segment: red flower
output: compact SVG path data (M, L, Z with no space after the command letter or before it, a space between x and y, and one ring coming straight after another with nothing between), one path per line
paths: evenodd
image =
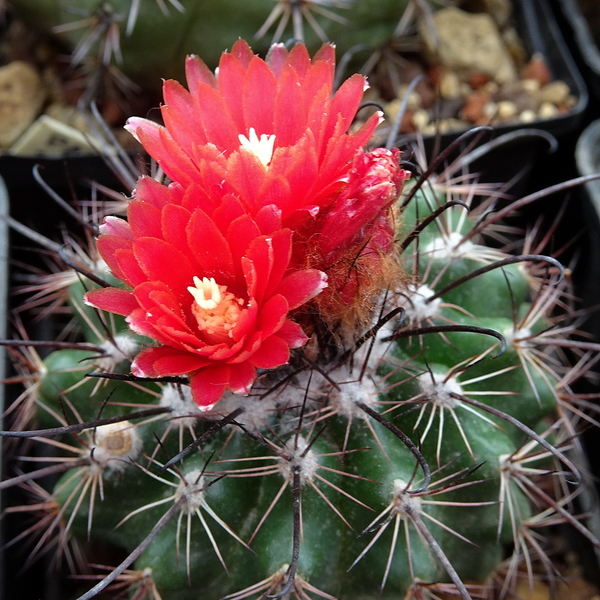
M195 401L207 411L218 401L226 389L242 394L247 393L255 379L257 368L270 369L288 362L290 349L302 346L307 339L299 325L287 318L288 313L319 293L326 285L326 275L314 269L288 270L292 247L292 232L288 229L272 229L277 217L262 211L254 219L245 213L240 203L230 196L223 197L219 206L210 212L202 209L202 195L193 183L185 187L173 182L166 188L148 177L139 181L128 211L128 221L109 216L102 227L97 247L113 273L132 289L106 288L87 292L85 302L100 309L126 316L130 329L157 341L160 345L142 350L131 365L133 373L142 377L155 377L188 375Z
M362 149L371 136L381 117L374 115L355 133L348 132L361 101L366 82L364 76L352 75L332 97L335 59L333 46L325 45L311 61L304 45L298 44L289 52L281 45L273 45L265 61L254 55L245 41L238 41L229 53L222 54L217 75L213 75L198 57L189 57L186 65L189 92L173 80L164 83L163 127L145 119L131 118L126 126L141 142L170 178L185 185L194 182L210 206L226 194L232 194L252 217L269 207L280 216L281 224L294 232L293 265L297 268L313 266L330 274L328 290L321 297L320 310L324 319L336 322L349 302L364 303L364 298L355 296L365 285L356 285L357 277L348 276L348 265L358 265L357 257L369 257L369 270L380 287L386 285L376 277L381 270L381 256L391 250L392 235L388 215L389 206L398 196L407 173L398 167L398 153L381 149L366 154ZM337 270L337 276L331 277L330 269Z
M289 361L290 348L300 347L307 339L301 327L287 316L306 303L327 287L327 272L336 288L317 307L330 322L340 318L340 306L365 299L360 295L366 286L375 296L383 286L378 275L393 243L388 211L399 192L405 173L398 168L398 153L380 149L366 154L363 149L381 118L375 114L355 133L348 132L362 98L366 79L355 74L332 96L335 61L333 47L326 44L311 62L303 44L288 52L281 44L272 47L265 61L257 57L243 40L221 58L217 77L195 56L186 62L189 92L175 81L164 82L163 126L144 119L131 118L127 126L173 181L167 187L147 178L140 179L128 212L129 222L108 217L98 241L99 250L115 276L132 289L107 288L86 294L88 304L126 316L132 330L156 340L159 346L144 349L131 364L134 374L145 377L188 375L196 402L204 408L214 406L226 389L247 394L259 368L271 369ZM348 278L348 264L368 267L368 277ZM302 322L308 322L300 311L295 312Z

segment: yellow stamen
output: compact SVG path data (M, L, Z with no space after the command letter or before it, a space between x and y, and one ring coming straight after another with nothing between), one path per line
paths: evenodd
M233 330L241 313L244 301L238 298L232 293L227 291L227 286L218 285L214 278L203 278L193 277L194 285L187 288L193 297L192 312L202 333L209 338L208 343L217 343L225 341L233 337Z

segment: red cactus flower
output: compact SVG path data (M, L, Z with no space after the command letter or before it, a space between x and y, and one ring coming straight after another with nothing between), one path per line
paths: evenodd
M163 126L138 117L130 119L127 126L173 181L167 187L147 178L140 179L128 212L129 221L107 218L97 246L114 274L132 289L108 288L87 293L86 301L93 306L127 316L130 328L157 341L159 346L142 350L132 364L133 373L146 377L188 375L196 402L204 408L214 406L226 389L247 394L259 368L274 368L289 361L290 348L301 346L307 339L300 326L287 316L313 298L327 286L326 270L337 287L317 308L338 318L340 305L356 302L365 280L348 283L347 263L368 265L370 281L377 281L383 258L391 249L392 234L387 211L399 192L405 174L398 166L398 153L380 149L368 154L363 149L381 118L374 114L357 132L348 132L360 103L366 82L362 75L351 76L333 96L334 49L326 44L311 62L303 44L288 52L281 44L272 47L265 61L254 55L246 42L239 41L221 59L217 76L193 56L186 62L189 92L175 81L164 82Z
M189 57L186 66L189 92L173 80L164 83L165 104L161 109L165 127L141 118L130 118L127 127L141 142L170 178L184 185L195 183L210 204L227 194L234 196L252 217L270 207L279 224L294 231L293 265L297 268L312 266L327 271L330 278L326 295L331 300L320 304L326 320L337 321L348 302L362 303L363 298L351 296L365 285L348 284L348 274L336 268L340 265L357 264L357 256L369 257L369 268L375 279L381 268L381 255L390 251L392 236L388 215L389 206L397 197L407 173L398 168L398 154L380 149L371 154L362 150L381 118L375 114L355 133L347 132L361 101L366 82L364 76L352 75L332 96L335 65L334 48L326 44L311 61L304 45L298 44L289 52L281 45L273 45L265 61L254 55L245 41L237 41L230 52L222 55L217 75L213 75L198 57ZM338 270L337 276L331 278L330 269Z
M132 289L105 288L86 293L86 303L101 309L126 316L131 330L156 340L160 346L143 349L132 364L132 373L144 377L188 375L195 400L203 409L210 409L227 389L245 395L255 379L257 368L270 369L289 362L290 349L302 346L307 339L300 326L288 318L288 313L319 293L326 285L326 275L315 269L293 270L288 269L292 247L292 232L288 229L272 230L273 220L260 215L255 220L232 198L222 198L221 205L209 212L200 207L202 197L195 184L184 188L176 183L164 187L148 177L139 181L128 211L128 221L109 216L102 227L97 247L113 273Z

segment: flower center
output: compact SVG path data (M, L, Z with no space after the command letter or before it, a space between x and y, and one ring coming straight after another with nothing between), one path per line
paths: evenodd
M227 287L218 285L213 278L203 278L193 277L194 285L187 288L193 297L192 311L201 332L211 337L210 343L214 343L226 341L233 336L232 331L236 324L245 301L237 297L232 293L227 291Z
M238 135L241 147L255 155L266 168L268 166L272 158L274 147L275 135L270 135L262 134L259 139L254 128L250 127L247 137L241 134Z

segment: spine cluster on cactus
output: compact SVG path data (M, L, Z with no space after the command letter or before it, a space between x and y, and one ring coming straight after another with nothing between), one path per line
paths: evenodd
M277 113L268 157L244 147L272 131L247 129L250 103L237 115L221 102L218 134L245 123L247 138L211 139L208 108L171 82L166 84L169 105L163 109L167 130L137 119L129 124L172 179L168 186L146 177L138 187L128 222L110 216L100 238L100 253L110 262L110 274L94 252L87 261L80 256L66 294L80 337L38 360L34 342L23 341L21 369L30 384L14 413L22 417L7 436L33 437L56 452L47 465L7 479L1 486L24 485L39 499L30 510L42 513L32 558L56 547L74 571L85 566L76 540L96 539L124 549L127 557L81 599L89 599L102 590L129 587L134 597L155 599L292 597L303 598L433 598L446 591L466 599L495 588L505 596L534 558L549 566L536 531L545 524L569 522L598 547L599 543L571 512L575 492L566 485L583 477L569 452L577 446L577 424L584 415L572 385L594 362L595 344L571 340L578 312L573 308L569 276L555 257L530 253L533 239L510 240L499 218L510 211L494 191L435 175L407 180L394 152L361 150L364 132L345 134L359 103L348 100L363 83L352 80L330 101L331 54L326 49L311 63L301 48L288 53L277 45L266 63L258 63L242 43L223 61L219 76L243 73L219 84L198 61L188 64L188 79L218 102L217 90L248 90L251 70L270 86L266 68L272 69L283 110L288 91L276 83L285 77L331 104L330 121L317 123L308 92L302 98L306 130L291 134L284 114ZM255 298L240 285L240 279L262 298L280 296L279 330L262 315L251 350L266 344L242 386L233 366L249 361L250 349L231 351L229 329L217 340L187 334L184 301L213 311L228 293L250 303ZM203 228L195 212L197 245L210 241L218 253L189 244L190 232L176 222L203 201ZM242 219L257 241L245 255L226 218ZM344 324L339 297L360 301L369 313ZM175 255L210 267L191 281L176 281L188 264L168 262ZM312 233L345 234L314 263L313 252L328 245ZM286 259L272 256L274 236L286 232ZM313 190L291 167L305 169L328 190ZM322 271L340 294L318 304L319 293L326 293ZM143 302L154 294L153 309L168 306L160 321ZM185 289L178 310L170 306L176 284ZM42 489L34 480L54 474L53 490ZM377 294L362 291L371 276L381 284ZM209 381L190 389L190 380L207 371ZM140 365L151 352L154 372L146 373ZM290 341L302 326L304 348ZM219 187L221 204L206 208ZM185 130L182 115L201 130ZM218 273L230 287L216 284L211 273ZM261 267L278 272L266 282ZM291 268L308 274L305 279L289 274ZM218 390L205 402L208 384ZM237 179L214 183L234 171ZM297 187L284 187L282 173ZM268 342L278 331L283 342ZM324 88L315 85L326 71ZM162 248L170 254L149 256Z

